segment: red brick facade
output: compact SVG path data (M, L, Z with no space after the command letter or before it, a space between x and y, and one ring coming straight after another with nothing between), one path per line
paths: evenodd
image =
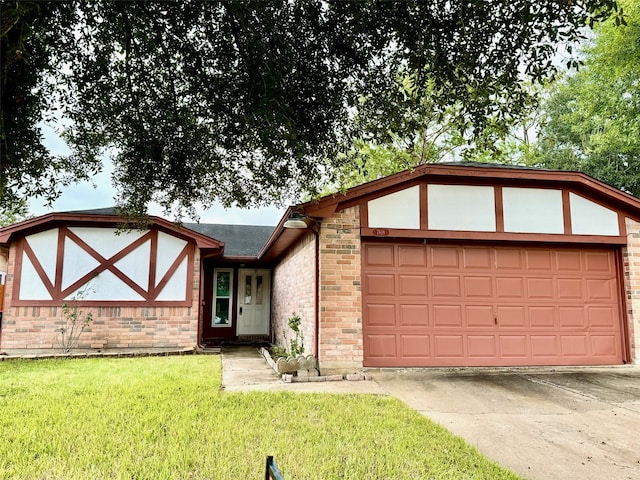
M318 352L313 351L315 324L315 278L316 274L315 245L315 233L306 234L283 258L273 270L272 325L277 345L285 346L284 330L291 339L291 334L286 321L294 311L302 317L305 342L305 353L315 353L319 360L319 366L323 374L358 370L362 368L363 352L360 277L361 262L360 255L360 228L359 207L353 207L337 213L321 221L318 234L320 247L319 268L320 283L319 296L319 329Z
M336 213L322 222L320 230L320 286L319 365L322 373L353 371L362 368L363 362L362 310L361 293L361 277L360 216L359 207L352 207Z
M356 206L338 212L320 222L317 234L310 228L279 260L272 272L271 314L272 330L276 343L285 347L285 331L289 340L293 335L287 324L288 319L294 312L301 316L306 354L316 354L322 374L356 371L362 368L364 357L362 323L360 209ZM198 343L200 286L200 252L196 247L192 280L192 301L190 307L81 307L93 313L93 321L81 337L80 347L96 349L135 348L178 348L195 347ZM58 331L64 322L61 306L12 306L17 241L13 242L8 253L7 274L0 344L1 350L22 349L51 349L57 346ZM623 319L627 323L631 360L640 364L640 223L626 218L627 245L623 250L623 272L627 316ZM318 329L316 333L316 293L318 297ZM320 250L316 252L316 237ZM319 289L315 284L319 274Z
M93 312L93 321L80 337L79 348L105 349L128 348L179 348L196 347L198 340L198 307L200 283L200 255L196 248L194 263L192 289L192 306L185 307L80 307L83 312ZM16 307L11 305L13 292L16 252L16 241L10 247L7 269L7 280L0 346L6 351L13 349L53 349L58 348L59 330L65 323L61 306L42 306Z
M632 363L639 364L640 343L640 223L628 218L626 219L627 239L627 247L623 249L624 277L626 299L627 319L630 350Z
M311 232L305 235L283 256L278 264L274 267L272 275L272 289L271 326L275 344L289 349L289 340L293 339L294 334L288 326L288 320L294 312L301 317L304 340L305 354L314 354L315 334L316 257L315 233Z

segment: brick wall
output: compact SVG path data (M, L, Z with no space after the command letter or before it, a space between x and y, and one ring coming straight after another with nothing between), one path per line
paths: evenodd
M81 310L93 312L93 321L80 337L80 348L182 348L197 346L199 292L200 286L200 255L196 248L194 262L192 307L81 307ZM23 349L46 349L57 348L58 331L65 323L61 306L45 306L11 307L16 253L15 241L10 248L7 270L7 283L5 291L5 305L0 334L0 350Z
M295 311L302 319L302 329L304 337L305 354L314 354L315 340L315 279L316 273L315 248L315 233L309 232L300 239L287 253L273 270L271 323L275 344L289 349L289 345L285 338L285 331L289 340L294 336L288 325L288 320Z
M627 246L623 251L624 277L626 297L627 317L627 321L632 362L636 364L640 364L640 223L627 218L626 220L627 238Z
M359 207L352 207L336 213L322 222L320 233L320 316L319 339L319 362L322 373L345 372L361 369L363 364L362 306L361 301L361 258L360 235L360 216Z

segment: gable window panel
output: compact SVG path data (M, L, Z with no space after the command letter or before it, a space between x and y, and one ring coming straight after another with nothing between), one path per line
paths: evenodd
M433 230L479 231L492 232L496 230L495 201L494 188L487 186L428 184L428 229Z
M420 229L420 206L419 201L420 195L418 186L415 186L368 201L368 227L374 228Z
M571 192L569 195L570 199L571 222L573 234L596 235L606 235L615 236L620 235L617 212L607 208Z
M564 224L562 190L533 188L503 187L504 232L523 233L564 234Z

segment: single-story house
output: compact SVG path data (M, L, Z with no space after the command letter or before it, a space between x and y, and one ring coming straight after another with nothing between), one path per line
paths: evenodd
M63 319L61 305L75 298L77 306L93 312L93 322L81 338L81 347L99 349L169 347L192 347L236 341L267 340L285 345L285 334L293 338L286 321L295 311L301 318L306 352L317 356L321 371L352 371L367 367L578 365L607 365L637 362L640 331L640 200L581 173L476 164L428 164L287 209L277 227L190 224L178 225L154 216L144 230L118 231L121 219L108 210L48 214L0 229L0 246L7 265L0 349L51 349Z

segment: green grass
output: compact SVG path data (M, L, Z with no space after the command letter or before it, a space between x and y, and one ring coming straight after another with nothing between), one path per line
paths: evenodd
M393 398L367 395L338 395L254 392L250 393L227 393L220 391L221 365L218 356L182 356L121 359L44 360L0 362L0 478L41 479L263 479L265 457L272 454L287 480L320 479L340 479L517 478L514 474L491 462L461 440Z

